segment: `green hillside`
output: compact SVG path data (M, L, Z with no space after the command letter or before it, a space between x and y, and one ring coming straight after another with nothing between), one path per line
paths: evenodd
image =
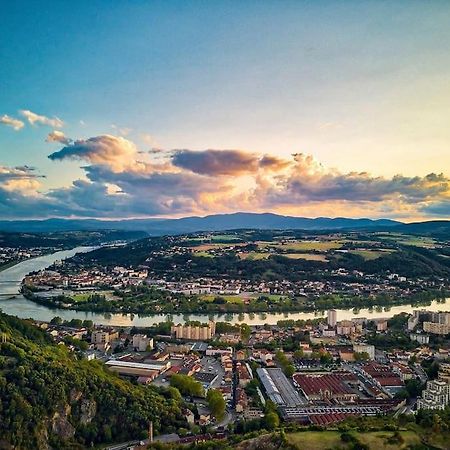
M145 437L149 421L153 421L155 432L161 432L171 426L181 426L183 422L178 403L148 387L134 385L107 371L100 362L79 360L66 347L54 345L45 332L25 321L0 313L0 449L45 449L84 448L101 443L126 441Z

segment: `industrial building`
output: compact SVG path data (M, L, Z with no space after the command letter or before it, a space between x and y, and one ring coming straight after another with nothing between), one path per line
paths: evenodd
M287 377L284 374L280 368L257 368L257 374L263 385L265 390L271 401L273 401L277 406L284 407L294 407L301 406L307 402L301 397Z

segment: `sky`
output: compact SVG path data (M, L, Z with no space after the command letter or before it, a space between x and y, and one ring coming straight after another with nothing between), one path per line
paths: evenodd
M268 212L309 217L330 216L390 218L406 221L450 218L450 4L443 0L248 1L148 1L83 0L74 2L19 1L3 3L0 18L0 218L95 217L99 218L176 217L241 211Z

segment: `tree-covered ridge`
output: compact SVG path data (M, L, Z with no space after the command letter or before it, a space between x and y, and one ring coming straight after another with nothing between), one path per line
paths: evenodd
M366 232L350 233L340 233L336 239L339 247L326 252L312 248L306 251L311 255L326 255L326 261L300 258L289 258L300 250L279 247L280 238L302 240L323 239L329 233L319 232L305 234L297 230L284 231L274 230L242 230L222 235L206 234L208 239L204 239L205 233L179 236L154 237L132 242L123 247L101 248L88 253L76 255L71 261L84 267L95 266L108 267L118 265L127 267L150 266L152 275L156 277L170 274L172 280L201 277L218 277L234 279L261 280L288 280L293 282L306 279L323 280L330 276L331 271L339 269L354 270L368 274L379 275L387 272L396 273L405 277L450 277L450 262L448 241L436 248L411 245L407 238L393 234L388 234L381 239L378 234ZM194 249L204 243L229 243L230 250L223 251L213 257L198 257ZM258 248L257 242L264 242L269 246L277 246L279 252L266 254L263 258L243 258L241 253L250 253ZM364 257L364 251L357 252L361 246L369 252L382 248L375 258ZM248 244L232 248L235 243ZM227 236L226 241L221 240L219 236Z
M64 346L53 344L45 332L25 321L0 313L0 448L38 449L51 448L83 448L95 444L141 438L145 437L149 422L153 421L155 432L163 431L166 427L183 425L179 401L171 399L170 392L159 393L152 388L135 385L107 371L101 362L80 360Z

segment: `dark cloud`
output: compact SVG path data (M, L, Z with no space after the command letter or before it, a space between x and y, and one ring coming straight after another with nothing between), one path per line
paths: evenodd
M263 156L239 150L213 150L209 149L204 151L180 150L175 150L172 159L172 163L176 166L200 174L212 176L224 175L228 176L235 175L251 174L256 172L261 168L271 170L279 170L290 163L272 156Z

